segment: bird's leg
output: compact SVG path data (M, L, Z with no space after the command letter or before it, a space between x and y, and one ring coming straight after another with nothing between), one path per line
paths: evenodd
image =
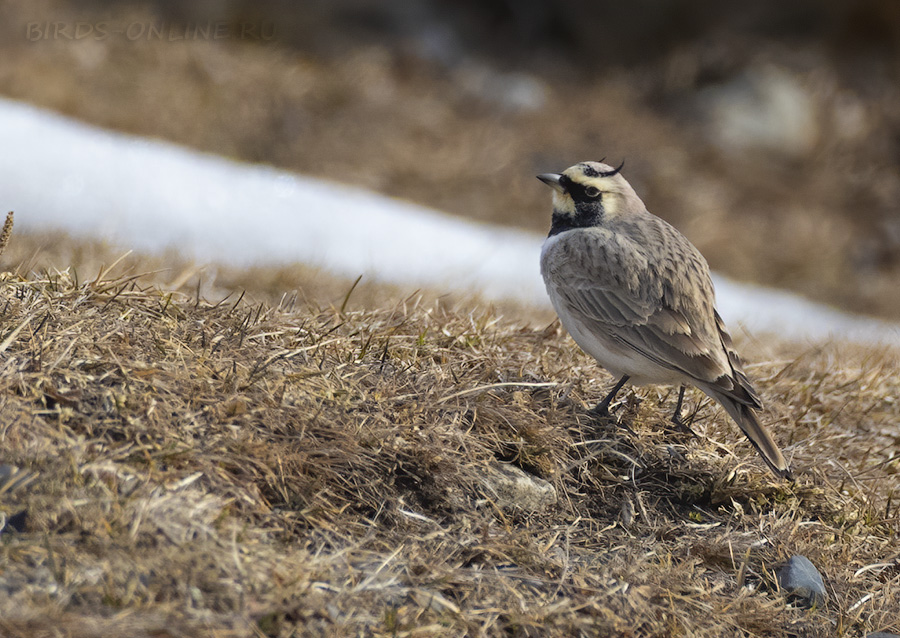
M679 393L674 413L671 419L672 422L678 430L689 434L693 436L696 436L692 429L683 421L681 412L686 387L683 383L680 387Z
M629 375L623 375L604 399L597 404L591 411L595 416L605 417L609 415L609 406L617 394L629 379Z

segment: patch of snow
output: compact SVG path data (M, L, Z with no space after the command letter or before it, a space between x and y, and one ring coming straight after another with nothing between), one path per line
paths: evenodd
M103 130L21 103L0 99L0 134L4 147L0 159L0 206L16 212L16 226L34 231L62 229L77 237L101 238L146 252L175 248L189 258L233 265L307 263L353 279L361 273L376 280L440 289L477 292L490 299L512 299L546 306L548 302L537 266L542 238L531 233L454 218L434 210L348 186L305 177L269 167L239 163L167 143ZM822 340L832 336L853 341L900 344L899 325L849 315L783 292L738 284L716 276L719 309L726 321L758 333L773 332L793 339Z
M771 333L789 340L819 342L834 338L855 343L900 345L900 324L846 313L823 304L810 301L792 293L776 289L736 282L713 272L718 309L726 324L732 327L732 333L739 324L751 334Z

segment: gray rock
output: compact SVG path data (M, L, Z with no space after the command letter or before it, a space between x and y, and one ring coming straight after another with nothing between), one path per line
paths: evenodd
M822 607L827 599L826 591L822 577L813 564L805 556L795 555L782 567L778 575L780 586L791 595L800 599L808 606Z
M739 153L752 149L781 153L788 156L803 157L813 150L820 134L819 109L812 91L800 76L780 67L769 65L749 69L725 84L707 89L701 93L701 109L707 113L709 130L715 143L726 152Z
M529 512L540 511L557 502L557 492L551 483L527 473L516 466L504 463L495 463L480 469L478 479L497 506L505 510L523 510Z
M547 101L547 90L544 84L536 77L523 73L508 73L499 71L487 66L478 64L469 64L457 71L457 82L463 91L467 94L511 112L531 112L539 110L544 107Z

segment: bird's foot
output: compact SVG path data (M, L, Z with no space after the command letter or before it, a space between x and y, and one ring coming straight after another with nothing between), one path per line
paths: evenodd
M677 413L672 416L671 421L674 431L687 435L693 438L697 438L698 436L686 422L682 418L680 414Z
M599 420L608 419L613 418L609 410L608 404L601 402L592 408L588 410L588 414L593 418Z
M637 435L627 423L616 418L609 410L607 405L600 404L586 412L595 426L599 426L608 424L612 424L625 430L632 435Z

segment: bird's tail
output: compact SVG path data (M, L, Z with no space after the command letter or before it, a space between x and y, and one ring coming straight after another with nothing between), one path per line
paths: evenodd
M712 391L706 392L720 403L744 433L757 450L762 458L776 475L784 478L791 479L792 475L789 467L783 455L771 434L759 421L753 408L731 396Z

